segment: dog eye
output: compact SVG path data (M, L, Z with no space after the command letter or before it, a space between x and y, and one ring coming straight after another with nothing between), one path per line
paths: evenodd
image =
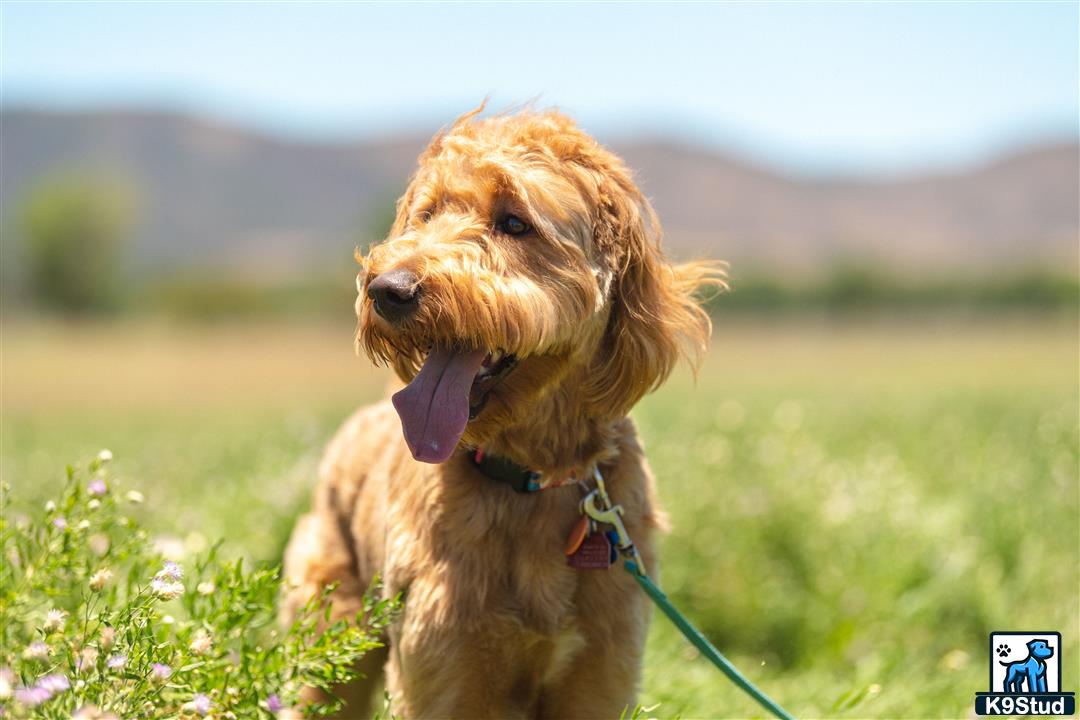
M513 236L519 236L528 232L532 228L524 220L514 215L507 215L499 224L499 229L508 235Z

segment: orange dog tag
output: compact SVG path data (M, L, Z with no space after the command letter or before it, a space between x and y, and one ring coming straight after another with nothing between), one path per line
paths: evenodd
M589 520L587 516L582 515L572 529L568 537L565 552L565 556L570 556L577 552L583 543L589 531Z

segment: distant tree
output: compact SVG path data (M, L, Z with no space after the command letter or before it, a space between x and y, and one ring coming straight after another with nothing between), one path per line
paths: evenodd
M116 181L70 176L43 181L27 198L22 215L25 266L28 285L36 301L45 306L71 313L84 313L104 310L114 306L119 296L122 256L135 220L135 207L133 195L127 186Z

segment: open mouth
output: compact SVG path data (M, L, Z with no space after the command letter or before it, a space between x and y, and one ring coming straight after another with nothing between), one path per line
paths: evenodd
M474 378L469 392L469 420L474 419L482 410L490 394L514 368L517 363L516 355L496 351L487 355L481 365L481 369Z
M391 399L400 417L406 442L414 458L422 462L441 463L451 456L469 421L481 412L490 394L516 366L516 356L498 351L468 350L433 347L415 378Z

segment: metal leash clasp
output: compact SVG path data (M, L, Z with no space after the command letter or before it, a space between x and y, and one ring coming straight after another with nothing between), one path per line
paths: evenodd
M594 522L610 524L614 528L618 539L617 547L620 552L634 561L640 575L645 576L647 573L640 554L627 532L622 517L624 513L623 508L619 505L613 504L606 490L606 486L599 468L594 468L593 476L597 486L581 500L581 511Z

